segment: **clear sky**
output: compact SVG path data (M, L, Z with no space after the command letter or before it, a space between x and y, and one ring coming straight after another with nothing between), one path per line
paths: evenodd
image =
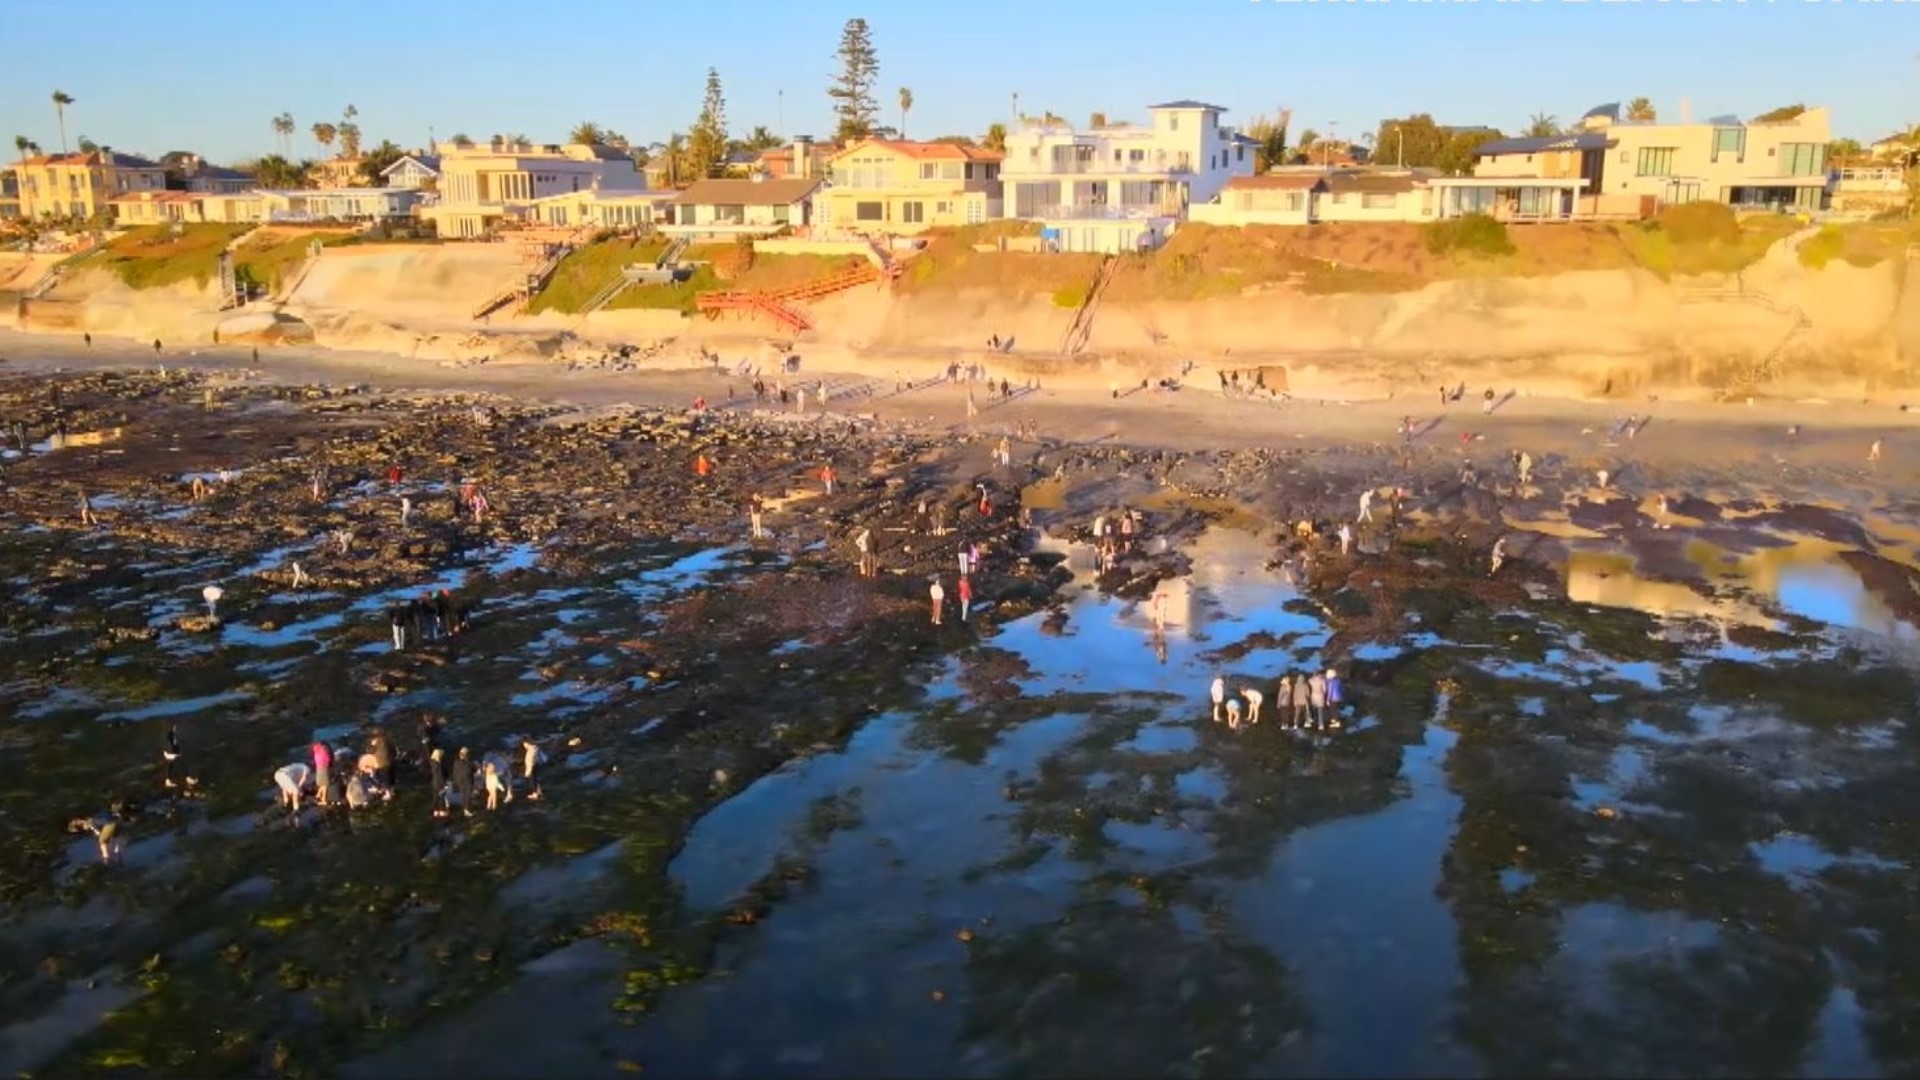
M1194 97L1227 106L1231 123L1290 106L1294 125L1356 137L1386 117L1427 110L1442 124L1487 124L1513 133L1538 111L1569 121L1596 104L1646 95L1665 118L1751 115L1793 101L1832 106L1836 134L1870 140L1920 119L1920 0L1636 0L1380 0L1191 0L1180 4L1129 0L876 0L844 5L812 0L569 0L531 5L480 0L341 0L281 5L212 0L108 0L92 4L0 2L0 153L21 133L52 150L60 144L49 95L57 88L72 94L67 133L140 154L192 148L219 162L272 152L271 116L288 110L298 122L297 150L316 155L307 129L355 104L366 140L422 145L429 135L517 133L558 141L573 124L589 119L645 142L686 126L698 111L707 66L720 70L736 135L760 123L783 133L830 134L829 83L842 22L855 15L870 21L880 57L883 117L897 124L897 88L914 90L908 135L976 134L1010 114L1015 92L1024 111L1139 119L1148 103Z

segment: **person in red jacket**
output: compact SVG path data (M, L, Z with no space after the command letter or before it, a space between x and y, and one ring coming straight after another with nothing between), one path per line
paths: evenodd
M970 576L963 576L959 579L957 590L959 615L963 623L967 621L973 597L973 592Z

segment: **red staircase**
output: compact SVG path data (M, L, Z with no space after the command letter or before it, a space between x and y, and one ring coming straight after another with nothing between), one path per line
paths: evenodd
M804 314L787 306L768 293L742 292L710 292L696 296L696 308L711 319L716 319L728 312L765 315L788 330L797 333L811 328L812 324Z
M811 320L794 306L816 300L863 285L898 277L898 266L889 265L885 270L871 264L864 264L834 276L805 284L767 291L736 291L703 293L696 298L696 308L713 320L728 312L764 315L795 333L812 328Z

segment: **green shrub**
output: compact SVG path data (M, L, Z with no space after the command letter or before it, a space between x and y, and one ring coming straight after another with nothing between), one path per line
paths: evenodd
M1427 223L1423 228L1426 247L1431 254L1438 256L1457 254L1471 256L1494 257L1512 254L1516 250L1504 224L1485 214L1469 214L1461 217Z
M1741 227L1731 207L1711 202L1692 202L1664 208L1653 220L1652 226L1666 233L1676 245L1685 246L1710 243L1738 244L1741 239Z
M1841 230L1829 224L1821 228L1815 236L1801 243L1798 249L1798 260L1803 266L1813 269L1822 269L1835 258L1842 254L1846 245L1846 239Z

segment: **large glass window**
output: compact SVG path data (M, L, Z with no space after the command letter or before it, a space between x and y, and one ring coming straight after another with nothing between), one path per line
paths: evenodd
M1825 146L1817 143L1787 143L1781 145L1779 156L1782 176L1818 176L1823 172L1825 164Z
M1742 127L1724 127L1715 129L1712 155L1712 160L1717 162L1726 157L1738 161L1744 157L1746 145L1746 129Z
M1676 149L1671 147L1644 147L1639 150L1636 165L1636 176L1672 176Z

